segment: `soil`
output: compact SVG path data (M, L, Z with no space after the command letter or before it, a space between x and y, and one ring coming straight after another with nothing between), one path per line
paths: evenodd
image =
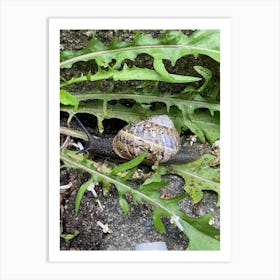
M145 203L133 204L131 197L125 196L129 203L130 210L128 214L123 213L119 203L119 196L117 190L113 186L105 195L100 184L95 185L97 196L96 198L91 191L86 191L81 201L79 212L75 215L75 199L80 186L89 179L88 175L77 170L65 167L61 172L60 185L66 185L71 182L71 188L60 191L60 210L61 218L60 222L61 234L72 234L78 230L80 234L69 240L61 237L60 250L135 250L135 246L139 243L161 241L166 242L168 250L186 250L188 243L187 237L173 224L166 218L162 219L166 229L166 233L160 233L153 224L153 210L151 206ZM216 213L211 222L214 227L219 228L220 224L220 216L216 193L209 191L204 191L203 199L198 203L194 205L188 197L180 201L179 207L190 216L198 217L210 212ZM168 72L187 75L198 74L193 70L193 66L198 64L198 59L214 73L219 73L219 65L205 56L200 56L196 59L188 56L179 59L174 67L167 60L166 65ZM61 30L61 50L78 50L85 47L93 34L93 30ZM120 82L115 82L111 80L105 80L100 83L86 82L71 85L71 90L85 91L94 89L98 87L100 91L104 91L113 84L115 91L126 88L137 90L138 81ZM86 75L89 70L93 73L97 71L97 67L94 61L77 63L70 69L62 69L61 78L68 79L73 76L78 76L82 73ZM183 187L184 183L183 179L174 175L169 175L164 178L170 183L160 190L161 194L171 197L184 193ZM189 139L190 135L187 131L182 137L183 146L197 156L208 152L212 149L209 144L197 141L191 145ZM187 85L181 84L158 83L158 90L162 92L180 93ZM113 30L100 30L96 34L103 43L110 44L115 34ZM147 55L138 55L134 64L140 67L152 68L152 59ZM128 30L123 30L118 32L119 39L126 41L134 38L134 31ZM85 117L82 120L91 133L98 134L97 127ZM104 125L106 133L116 133L109 122ZM104 233L98 223L108 224L109 232ZM150 35L155 37L161 34L163 30L150 30ZM150 167L140 165L140 171L144 173L150 173ZM61 114L61 124L65 126L68 115ZM111 160L101 157L99 162L108 164ZM66 137L61 135L61 144L65 141ZM186 30L185 34L191 34L193 30ZM196 88L201 83L193 83ZM120 127L124 124L120 123Z

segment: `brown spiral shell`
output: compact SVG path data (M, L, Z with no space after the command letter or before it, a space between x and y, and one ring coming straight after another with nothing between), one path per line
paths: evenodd
M144 162L151 165L157 162L162 163L166 162L173 158L177 154L180 149L180 137L170 118L166 115L160 115L158 116L154 116L144 121L132 122L119 131L113 140L113 151L120 157L126 159L131 159L141 154L147 150L148 154Z

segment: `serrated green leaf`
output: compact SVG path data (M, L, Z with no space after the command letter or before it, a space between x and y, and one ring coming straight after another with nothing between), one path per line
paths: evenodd
M118 69L121 63L124 59L134 60L138 54L148 54L156 58L156 68L158 68L161 59L165 58L171 60L173 66L177 59L185 55L191 54L195 56L199 54L204 54L209 56L218 61L220 60L219 39L220 34L219 30L198 30L187 37L180 31L167 30L162 36L155 38L145 35L139 35L134 41L125 43L118 40L114 40L111 45L107 46L103 44L95 37L91 40L89 44L85 49L77 51L67 51L61 52L61 68L70 68L75 63L79 61L86 61L94 59L99 66L105 66L105 67L115 59L115 68ZM158 69L160 74L161 70L162 69Z
M198 30L194 32L189 36L185 36L182 31L171 30L167 30L158 38L154 38L139 31L136 31L135 38L132 42L121 42L116 36L111 44L107 46L102 43L95 36L90 42L88 46L83 50L72 52L67 51L62 53L62 67L70 67L74 62L95 59L98 65L98 71L94 74L89 73L87 76L74 77L60 86L72 85L70 84L89 80L94 81L113 78L115 80L147 80L150 84L154 79L154 82L162 81L169 82L190 82L197 81L201 78L171 74L166 71L163 60L169 59L174 67L178 58L188 54L192 54L196 56L199 54L205 54L219 61L219 30ZM108 116L113 118L115 106L107 106L108 102L112 100L129 99L136 101L141 106L141 115L146 117L150 104L157 102L165 104L167 113L171 115L169 110L176 106L181 110L183 124L178 131L190 129L203 143L206 139L211 143L215 141L219 136L219 129L212 130L213 125L206 120L201 122L201 119L196 121L196 114L202 112L198 109L208 109L212 117L217 116L214 111L219 111L219 104L215 102L219 87L215 85L211 94L211 90L214 84L211 80L212 74L210 70L200 65L193 67L205 80L204 84L197 90L194 89L186 95L164 95L160 94L156 91L151 94L150 89L144 94L137 94L135 92L128 94L109 93L101 94L96 91L95 94L85 93L76 95L73 93L79 101L94 100L102 100L102 112L98 113L92 113L97 117L99 132L102 133L104 129L102 121ZM122 62L126 59L134 60L136 56L141 53L146 53L153 57L154 63L154 69L141 68L135 66L129 67L125 62L121 68ZM99 109L94 106L100 103L90 102L90 112L97 112ZM203 97L198 94L205 90L203 94L208 97ZM83 112L83 104L80 108L79 112ZM115 64L108 66L114 60ZM121 119L128 120L126 116ZM120 116L117 111L116 117ZM130 111L135 110L130 107Z
M97 176L99 180L110 182L116 186L121 198L123 194L127 193L131 194L136 201L145 201L150 204L160 213L155 215L168 216L171 218L175 216L174 215L179 217L179 221L178 221L183 228L184 233L188 236L190 243L189 250L219 250L219 230L212 227L209 224L210 214L199 218L193 218L188 216L182 211L178 205L178 201L185 198L184 194L172 199L161 199L159 194L156 190L160 189L161 185L157 182L149 184L149 186L141 186L135 189L126 182L125 183L118 179L105 174L103 174L94 169L87 167L93 165L90 160L82 161L76 157L72 158L72 154L66 150L61 153L61 160L70 164L89 173L93 176ZM127 212L127 206L125 201L121 200L123 209ZM157 217L156 219L158 224Z
M212 116L210 112L202 111L201 112L197 112L193 115L190 116L191 121L198 127L200 128L203 134L208 140L212 145L217 139L220 139L220 116L219 112L215 112L214 116L213 114Z
M86 76L74 77L69 80L65 82L61 83L61 87L70 85L76 83L87 81L97 81L107 79L112 79L115 81L140 80L143 81L159 81L173 83L185 83L196 82L202 79L198 77L179 75L167 73L166 69L164 74L162 69L161 72L157 72L157 71L145 68L141 68L134 66L130 68L126 65L124 65L123 69L119 70L112 68L108 68L110 69L106 70L99 69L97 73L93 74L89 74Z
M203 195L202 190L211 190L216 192L219 197L220 191L219 186L220 178L220 174L218 169L211 167L211 163L215 158L215 156L208 154L201 157L201 158L196 161L190 163L178 165L173 165L169 167L170 172L177 174L185 179L185 184L184 188L191 198L194 204L198 202L202 199Z
M202 108L211 109L215 111L219 111L220 107L218 103L210 103L202 99L200 100L189 100L186 95L157 94L156 95L152 93L143 95L144 94L139 94L135 92L131 93L101 93L89 92L77 93L73 92L72 94L80 101L93 100L102 100L107 103L107 102L112 100L131 99L135 100L138 103L143 104L152 103L156 101L158 102L165 103L167 107L176 106L181 109L183 115L187 113L193 113L197 109ZM112 110L109 104L107 110ZM83 104L80 105L83 106ZM94 106L94 104L91 105Z
M197 111L192 114L188 114L189 117L179 117L182 113L181 109L185 114L185 107L190 106L193 108L202 108L206 107L219 110L219 105L213 104L208 106L207 103L201 102L190 102L182 100L171 100L168 98L154 97L150 99L149 95L145 100L145 96L139 97L136 94L136 100L139 102L151 102L156 98L162 102L172 105L172 107L169 112L170 119L173 119L175 126L178 131L190 129L193 133L197 135L202 142L204 142L206 137L211 144L216 140L220 138L220 122L219 113L217 112L212 116L208 111ZM110 118L117 118L128 122L139 121L137 120L147 118L147 112L138 104L136 104L132 107L126 107L118 104L108 104L107 109L110 113ZM96 116L101 124L105 117L103 114L103 100L99 100L88 104L80 103L79 107L76 112L72 107L61 105L61 110L72 115L76 113L84 113ZM161 108L153 111L153 115L168 114L165 108ZM97 94L96 99L102 98L103 95L106 100L105 94ZM123 97L129 99L133 99L133 95L124 95ZM115 94L115 99L121 99L121 95ZM113 98L113 95L109 94L108 99ZM181 106L180 105L181 101L187 103ZM180 111L176 108L174 104L180 107ZM79 135L75 133L76 137L80 137Z

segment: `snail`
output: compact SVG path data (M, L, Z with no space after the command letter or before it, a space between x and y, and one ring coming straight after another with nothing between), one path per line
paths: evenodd
M193 155L190 155L181 151L180 137L171 119L166 115L153 116L145 120L129 123L124 127L113 137L108 137L96 138L92 136L76 116L77 115L73 115L87 136L88 142L85 149L80 152L84 152L92 150L96 152L95 153L113 158L120 158L130 160L146 151L148 152L146 158L143 162L148 165L152 165L174 163L185 163L194 160Z
M141 154L145 151L149 152L144 162L151 165L157 162L160 163L165 163L176 155L180 149L180 137L171 119L166 115L160 115L158 116L154 116L144 121L132 122L119 131L113 140L113 151L120 157L126 159L131 159Z

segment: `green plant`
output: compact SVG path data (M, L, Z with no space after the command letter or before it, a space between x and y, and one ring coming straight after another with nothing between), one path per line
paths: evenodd
M134 40L129 42L119 41L117 34L109 45L105 45L94 35L87 47L79 51L61 51L61 69L71 69L76 62L95 61L95 69L66 80L62 78L60 94L61 111L68 113L70 121L74 114L83 113L94 115L97 119L99 131L103 132L103 119L116 118L131 122L153 115L168 114L173 120L176 127L179 132L190 130L203 142L207 141L212 143L219 138L219 104L218 100L219 86L219 81L214 79L212 71L203 65L195 65L192 70L193 75L174 74L167 70L168 62L173 68L179 59L186 56L197 57L202 54L219 63L219 30L198 30L186 37L182 31L165 31L159 38L153 38L142 32L136 30ZM143 159L143 155L122 165L117 165L113 170L102 173L96 170L96 163L65 149L61 154L61 159L67 166L80 169L90 174L91 178L79 190L76 202L76 212L79 207L79 202L88 184L93 181L102 182L105 186L110 182L116 186L120 195L119 202L125 214L129 211L129 206L123 194L130 193L136 203L144 200L153 206L154 225L161 231L166 231L160 217L167 216L187 235L190 241L188 250L219 250L219 231L209 225L210 214L196 219L189 217L180 210L177 203L187 195L191 196L193 203L200 201L203 195L202 190L214 190L219 196L219 171L211 166L214 156L206 155L193 163L181 165L160 166L152 177L136 189L131 187L128 181L134 173L136 167ZM164 200L159 197L158 190L166 185L161 179L162 174L174 173L180 175L186 182L184 195L173 199ZM159 91L159 82L185 85L180 93L173 94ZM149 55L153 62L152 66L143 68L133 64L137 57L143 54ZM120 81L134 81L138 81L136 89L115 90L114 82ZM95 83L96 87L89 91L72 91L73 86L84 82ZM100 83L105 80L113 81L111 86L105 91L100 90ZM124 106L121 100L133 101L131 106ZM119 174L123 171L127 171L124 176Z
M219 250L219 230L212 227L208 224L213 214L206 215L200 218L192 218L186 215L179 207L177 202L184 199L187 194L181 195L171 199L162 199L157 191L167 184L161 181L158 176L154 176L153 180L149 179L143 184L136 188L131 186L128 181L133 175L135 171L135 167L145 158L145 153L130 161L116 167L108 173L102 173L96 170L97 164L90 160L86 159L81 155L77 155L74 151L65 150L61 152L61 159L68 167L81 169L92 176L79 190L76 200L76 210L77 212L84 189L94 181L106 184L110 183L115 185L119 193L119 201L124 213L128 213L129 209L129 205L123 195L127 193L132 195L134 203L144 201L153 206L153 210L154 224L160 232L165 232L165 227L161 220L161 216L165 216L170 218L170 222L174 223L188 236L189 240L188 250ZM157 175L173 171L167 167L157 169ZM209 159L200 164L202 168L206 162L209 163ZM186 164L185 171L191 170ZM122 171L128 171L127 173L120 175ZM193 173L193 177L197 178L200 177ZM219 191L212 185L212 190ZM205 180L201 176L200 180Z

